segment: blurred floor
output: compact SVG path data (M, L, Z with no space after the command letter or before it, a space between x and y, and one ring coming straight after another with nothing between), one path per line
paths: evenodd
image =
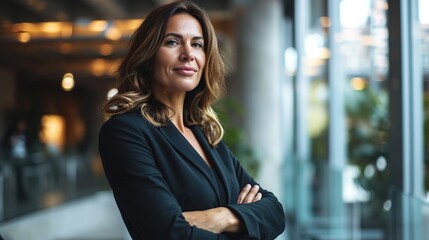
M86 160L80 157L68 157L61 160L61 165L56 167L47 162L42 162L27 164L23 170L22 180L26 195L24 199L17 191L17 179L14 167L3 161L0 167L0 235L6 240L125 240L129 237L123 223L104 175L100 168L98 161Z
M131 239L128 234L123 223L114 201L111 191L102 191L49 208L30 213L4 222L0 225L0 233L5 240L95 240L124 240Z

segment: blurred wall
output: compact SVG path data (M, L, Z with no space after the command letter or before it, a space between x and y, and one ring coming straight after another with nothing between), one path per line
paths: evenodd
M0 68L0 136L4 136L3 135L7 122L7 117L6 117L11 110L15 107L15 74L11 71L4 68Z

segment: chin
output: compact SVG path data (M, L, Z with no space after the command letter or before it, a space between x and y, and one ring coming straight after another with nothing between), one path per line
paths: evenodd
M192 91L193 90L197 87L199 82L191 81L193 82L185 82L182 86L183 89L188 92L188 91Z

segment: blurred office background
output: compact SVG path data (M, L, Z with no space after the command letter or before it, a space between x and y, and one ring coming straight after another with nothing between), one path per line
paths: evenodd
M284 205L288 220L286 232L277 239L306 240L312 239L377 240L381 239L412 240L429 239L429 13L429 0L196 0L209 14L215 26L228 69L227 94L216 106L226 129L226 140L245 167L267 188L275 192ZM167 0L1 0L0 5L0 134L2 138L0 161L0 233L6 240L37 239L106 239L129 239L104 176L97 149L98 131L104 119L99 109L105 100L115 94L114 70L124 53L131 34L150 10Z

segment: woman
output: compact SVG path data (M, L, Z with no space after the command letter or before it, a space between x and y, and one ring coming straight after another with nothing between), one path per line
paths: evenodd
M273 239L285 229L285 219L283 209L276 197L270 192L261 188L243 169L222 141L223 129L211 107L212 103L220 96L224 80L224 66L219 53L214 29L206 13L194 3L187 1L180 1L161 6L151 12L132 37L128 52L118 69L119 81L118 94L108 101L104 108L105 113L110 116L101 129L99 139L99 150L107 178L124 221L133 239Z

